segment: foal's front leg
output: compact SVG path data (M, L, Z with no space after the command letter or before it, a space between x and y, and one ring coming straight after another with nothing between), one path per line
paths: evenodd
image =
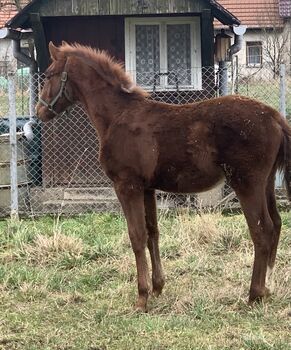
M128 231L133 251L135 255L137 271L138 285L138 299L136 305L136 309L142 311L147 311L147 301L149 293L149 275L146 254L147 240L148 240L145 217L144 196L144 190L137 184L129 183L115 183L114 185L117 196L121 204L127 221Z

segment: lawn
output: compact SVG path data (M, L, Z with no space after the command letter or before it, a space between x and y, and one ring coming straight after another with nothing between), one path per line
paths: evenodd
M185 212L161 214L159 220L161 231L161 253L167 281L163 294L157 299L150 298L148 314L138 314L133 309L136 293L136 277L134 260L127 235L125 221L121 215L97 214L62 219L49 217L32 220L24 220L15 225L8 221L0 221L0 349L42 350L79 349L93 350L110 349L232 349L269 350L291 349L291 281L290 277L291 239L291 213L283 213L283 230L278 254L275 278L275 292L271 298L262 304L251 307L246 304L253 258L252 247L244 219L241 215L203 214L199 216Z

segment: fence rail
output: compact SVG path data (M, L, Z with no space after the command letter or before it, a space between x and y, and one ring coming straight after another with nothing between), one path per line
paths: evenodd
M0 216L18 213L27 215L54 214L76 214L91 211L111 211L120 209L109 179L105 175L98 160L99 143L95 132L82 106L78 105L74 106L69 115L63 115L47 123L37 122L34 126L34 138L28 141L23 135L23 127L32 114L32 100L31 86L42 86L43 77L19 73L7 76L1 72L0 87ZM178 104L189 103L218 96L222 90L230 94L241 94L255 98L281 111L289 119L291 115L291 82L290 67L283 66L279 75L274 75L270 65L251 69L244 66L229 65L226 74L226 87L221 90L221 72L211 67L196 68L195 70L163 73L159 72L144 73L136 75L132 73L141 85L151 93L150 98L161 101ZM224 185L216 190L198 195L187 195L158 193L158 203L161 208L173 208L179 205L196 208L203 206L238 206L230 188ZM281 185L278 177L277 188ZM16 133L11 133L11 127Z

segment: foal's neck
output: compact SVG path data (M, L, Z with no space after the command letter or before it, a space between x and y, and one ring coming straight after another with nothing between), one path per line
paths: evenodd
M101 142L109 127L124 111L128 106L129 102L126 96L122 96L122 93L115 91L112 87L108 87L105 89L98 89L86 86L89 84L85 84L83 79L83 81L78 82L78 90L77 94L80 101L84 106L89 116L91 122L94 126L96 130Z

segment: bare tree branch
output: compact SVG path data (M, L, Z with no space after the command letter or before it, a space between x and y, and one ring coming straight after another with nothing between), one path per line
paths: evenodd
M280 64L285 62L290 53L289 52L290 31L288 27L284 28L283 23L284 22L280 22L279 13L274 12L274 7L272 7L273 3L270 2L266 7L265 13L258 16L258 23L264 23L264 26L262 26L262 34L263 58L271 65L274 76L278 75L280 68ZM276 11L280 11L277 8Z

